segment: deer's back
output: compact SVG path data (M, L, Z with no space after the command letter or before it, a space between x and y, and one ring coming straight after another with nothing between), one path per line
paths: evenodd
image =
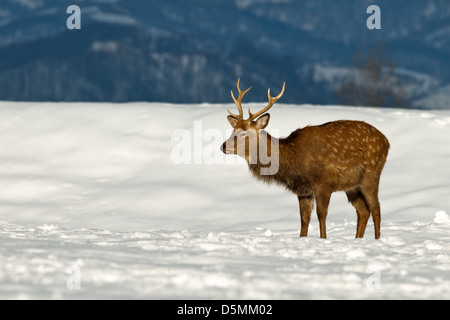
M385 163L389 147L389 142L383 134L372 126L364 122L343 120L339 121L329 122L319 126L309 126L295 131L284 140L289 147L285 149L285 156L294 158L289 163L297 167L296 172L312 185L322 185L330 188L334 191L351 189L360 184L362 178L366 175L372 175L374 179L378 179Z

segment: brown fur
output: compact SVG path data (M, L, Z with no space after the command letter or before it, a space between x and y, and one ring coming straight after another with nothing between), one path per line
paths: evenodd
M238 154L247 160L250 172L260 180L269 183L274 183L284 186L298 196L301 220L301 226L300 237L307 236L309 222L315 199L317 207L321 238L326 238L326 227L325 223L331 193L338 191L345 191L348 199L356 209L358 218L356 238L363 237L367 222L371 213L374 223L376 240L380 237L380 205L378 199L378 192L380 176L386 160L389 148L389 142L383 134L371 125L361 121L355 121L345 120L330 122L317 126L308 126L294 131L287 138L277 139L268 135L267 144L263 149L270 155L271 143L277 143L279 148L275 149L279 156L273 159L278 159L278 171L272 175L261 175L261 169L270 165L262 165L259 160L252 164L249 158L251 143L245 142L245 150L238 150L235 143L232 151L229 146L241 139L249 139L251 131L256 138L256 145L259 149L261 131L266 127L270 118L269 114L262 115L254 121L252 117L247 120L243 120L241 111L238 117L232 114L227 118L234 128L233 134L222 146L223 152ZM240 104L243 94L240 93L238 109L242 110ZM243 132L249 132L247 137L241 137Z

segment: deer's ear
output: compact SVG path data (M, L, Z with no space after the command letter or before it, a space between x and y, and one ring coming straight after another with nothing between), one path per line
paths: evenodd
M230 123L233 128L235 127L238 121L239 120L234 117L230 115L228 115L227 118L228 122Z
M270 117L270 114L264 114L263 116L259 117L256 121L256 127L259 129L263 129L268 125Z

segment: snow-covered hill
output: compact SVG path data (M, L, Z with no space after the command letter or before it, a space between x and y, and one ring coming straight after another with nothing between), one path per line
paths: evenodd
M123 104L65 103L0 103L0 298L267 298L280 299L303 298L450 298L450 111L424 111L304 105L276 105L271 111L270 131L284 137L296 128L339 119L355 119L367 121L383 132L390 140L391 148L380 185L382 216L381 240L374 241L373 225L370 220L364 239L355 240L356 214L343 193L333 193L327 221L328 240L319 240L317 218L313 215L308 238L298 238L300 224L296 197L281 188L260 184L249 174L246 164L232 156L225 156L218 149L231 130L225 116L228 105L182 105L138 103ZM191 138L182 151L183 136Z

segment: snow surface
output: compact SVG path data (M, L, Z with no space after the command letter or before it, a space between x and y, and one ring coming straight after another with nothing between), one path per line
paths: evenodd
M369 222L364 239L354 239L356 228L356 214L343 193L333 193L327 220L327 240L319 239L317 217L313 214L308 238L298 238L300 225L297 198L280 187L259 183L249 173L246 164L234 156L220 154L219 147L230 131L225 111L235 105L173 105L157 103L105 104L83 103L24 103L0 102L0 263L0 298L87 299L93 298L238 299L370 298L413 299L450 299L450 111L428 111L300 105L276 105L271 111L270 128L284 137L296 128L341 119L365 120L375 126L389 138L391 147L380 185L380 199L382 211L381 240L374 240L373 223ZM192 137L190 164L178 164L176 148L181 144L176 135L181 132ZM248 104L253 110L262 104Z

